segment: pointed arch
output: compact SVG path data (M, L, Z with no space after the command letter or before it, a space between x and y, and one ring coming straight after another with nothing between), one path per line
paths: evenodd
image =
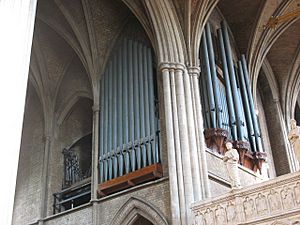
M131 197L128 201L123 204L123 205L118 211L114 217L110 225L132 225L135 221L138 216L141 216L145 218L155 225L168 225L168 223L163 214L151 204L145 201L135 197Z
M287 124L289 124L290 118L291 120L294 116L294 115L296 104L300 90L300 85L299 87L300 81L300 45L299 45L295 55L293 61L291 68L289 72L290 76L288 82L286 90L291 90L286 92L285 91L285 96L283 96L284 102L284 113Z
M87 92L83 91L79 91L77 92L76 92L65 101L68 104L62 104L62 106L64 106L57 110L58 114L57 118L57 124L60 125L61 125L67 116L70 112L70 111L77 102L82 98L86 98L91 100L92 102L92 96Z
M220 0L214 0L212 1L199 1L198 7L196 7L195 14L195 21L192 28L191 33L192 34L191 41L191 49L192 53L191 58L191 65L194 66L198 66L199 52L201 38L204 27L214 9L215 9L219 1Z

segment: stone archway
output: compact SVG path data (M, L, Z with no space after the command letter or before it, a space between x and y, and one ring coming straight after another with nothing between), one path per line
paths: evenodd
M110 225L137 225L141 224L148 225L168 225L168 223L163 214L159 211L152 205L140 199L133 197L131 197L128 201L123 204L123 205L118 211L114 217Z

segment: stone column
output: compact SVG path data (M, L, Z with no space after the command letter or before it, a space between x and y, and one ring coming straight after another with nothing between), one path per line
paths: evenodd
M48 187L49 167L49 155L51 148L52 141L53 139L53 135L49 134L46 134L45 137L44 155L43 160L43 165L41 181L41 194L40 205L39 220L38 224L40 225L44 224L43 220L47 215L48 194Z
M163 80L164 100L164 109L166 121L166 132L169 169L170 187L171 200L172 220L173 224L190 224L191 220L191 213L190 208L191 204L198 200L202 199L202 185L200 181L200 173L198 151L198 146L196 138L195 120L195 116L193 108L192 94L190 78L184 65L179 63L162 63L159 67L162 73Z
M94 105L93 108L93 121L92 148L92 170L91 177L92 175L91 184L91 201L96 200L97 198L98 179L98 175L99 173L98 169L99 149L99 123L100 113L100 109L99 105Z
M210 191L208 174L206 154L206 147L203 130L204 132L202 109L200 97L199 82L200 71L200 67L189 67L188 69L188 73L190 76L191 88L193 107L193 111L195 118L195 128L197 144L198 156L199 160L200 178L201 183L202 199L204 199L210 197L211 195Z
M91 201L93 205L92 208L92 220L94 225L99 224L98 221L98 215L97 217L98 211L97 196L97 192L99 180L98 181L99 175L98 167L99 151L99 128L100 110L100 106L97 104L93 106L93 123L92 152L92 160L91 189Z

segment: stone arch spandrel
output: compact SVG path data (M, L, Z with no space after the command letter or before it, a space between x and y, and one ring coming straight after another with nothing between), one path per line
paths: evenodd
M118 211L114 217L110 225L132 225L135 221L138 216L141 216L148 220L155 225L168 225L168 223L163 214L157 209L152 205L143 200L133 197L131 197L128 201L123 204L123 205Z

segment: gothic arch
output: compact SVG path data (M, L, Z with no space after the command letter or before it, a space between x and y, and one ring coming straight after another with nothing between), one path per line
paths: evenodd
M70 111L73 107L80 99L84 98L92 100L91 96L87 92L83 91L77 91L70 97L66 100L66 104L64 104L62 105L64 106L57 110L58 115L57 124L60 125L61 125L67 116L70 112Z
M141 216L148 220L155 225L168 225L168 223L163 214L155 208L155 207L148 203L143 200L133 197L131 197L128 201L123 204L123 205L118 211L114 217L110 225L132 225L135 221L138 216Z

